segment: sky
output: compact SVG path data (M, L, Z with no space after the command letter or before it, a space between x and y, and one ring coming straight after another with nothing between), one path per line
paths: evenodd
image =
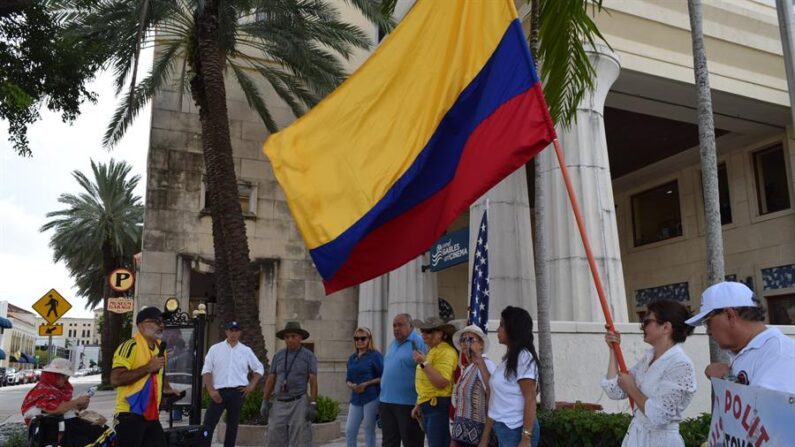
M32 304L53 287L74 306L66 313L66 317L93 317L91 310L86 308L86 299L77 296L73 281L63 263L54 263L52 251L48 246L52 231L40 234L39 230L46 221L46 213L66 208L56 200L62 193L78 193L81 189L71 175L74 170L82 171L92 178L90 164L91 160L107 163L111 158L132 164L132 174L142 176L136 192L143 199L145 195L146 160L149 137L150 111L149 106L138 116L122 141L110 151L102 147L102 136L119 101L115 96L111 75L103 71L90 85L89 89L98 94L97 104L84 103L79 118L71 125L62 122L58 113L41 110L42 119L29 127L28 136L33 157L22 157L16 154L8 140L7 122L0 120L0 301L6 300L19 307L32 311ZM142 53L139 77L150 68L152 56L151 50Z

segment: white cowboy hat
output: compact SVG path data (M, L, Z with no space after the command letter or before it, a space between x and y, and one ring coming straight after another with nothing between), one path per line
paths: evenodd
M462 335L466 333L471 333L476 335L482 340L483 346L483 353L486 353L488 351L489 343L488 338L481 328L479 326L472 324L461 329L456 332L453 336L453 342L456 348L461 352L462 348L460 341Z
M48 365L42 369L42 372L48 372L60 374L71 377L75 374L70 361L66 359L62 358L56 358Z

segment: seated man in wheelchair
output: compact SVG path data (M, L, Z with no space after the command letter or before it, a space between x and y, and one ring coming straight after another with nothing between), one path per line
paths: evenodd
M29 391L24 400L21 409L25 422L29 427L29 446L34 447L56 446L65 447L115 447L115 435L112 429L104 425L104 418L96 414L81 413L89 406L89 395L83 395L73 399L73 388L69 381L74 372L69 361L61 358L55 358L47 367L43 368L39 383Z

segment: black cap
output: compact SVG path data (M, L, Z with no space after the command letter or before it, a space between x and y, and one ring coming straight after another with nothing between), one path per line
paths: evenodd
M240 330L242 329L240 325L237 321L231 321L226 324L226 330Z
M161 310L155 307L145 307L139 311L136 317L136 324L140 324L142 322L147 319L162 319L162 314Z

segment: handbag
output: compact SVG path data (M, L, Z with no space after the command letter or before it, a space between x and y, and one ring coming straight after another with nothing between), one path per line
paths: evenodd
M479 444L485 428L485 424L480 422L474 421L470 419L462 417L456 417L451 428L451 438L456 441L467 444L475 445ZM490 433L488 447L498 447L499 444L493 429Z

